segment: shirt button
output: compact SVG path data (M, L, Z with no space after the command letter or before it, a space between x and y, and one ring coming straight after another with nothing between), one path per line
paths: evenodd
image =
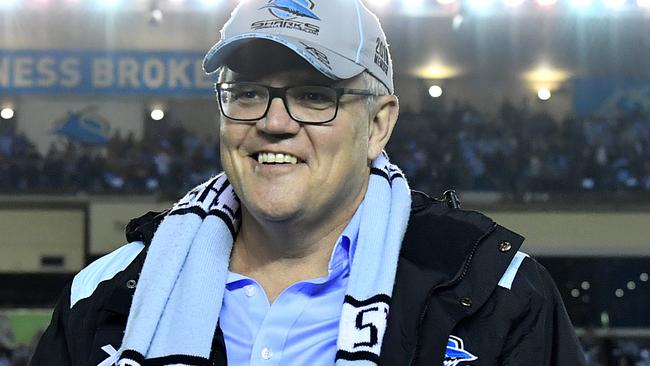
M264 360L268 360L272 358L273 354L271 350L269 348L265 348L261 351L261 355Z
M246 296L250 297L254 296L256 291L255 286L251 285L248 285L244 287L244 289Z

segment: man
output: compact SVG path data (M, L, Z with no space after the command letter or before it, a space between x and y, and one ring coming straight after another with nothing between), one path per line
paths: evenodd
M90 265L77 275L64 294L32 360L32 365L345 365L583 365L580 348L552 280L540 265L517 250L524 239L475 212L464 211L409 190L404 177L383 152L398 117L398 99L393 93L392 66L385 36L376 17L357 0L246 0L239 5L222 31L222 38L205 57L206 72L219 72L216 94L221 114L221 155L225 172L189 192L169 212L151 213L132 221L127 228L129 244Z

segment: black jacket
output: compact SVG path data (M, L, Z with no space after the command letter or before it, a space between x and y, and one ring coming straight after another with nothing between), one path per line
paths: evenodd
M423 366L437 365L454 366L516 365L527 366L550 365L568 366L585 365L583 354L554 283L545 269L533 259L516 254L523 241L522 237L496 224L478 212L453 209L420 193L414 192L411 216L400 255L387 328L383 342L380 364ZM70 306L71 285L67 286L56 308L50 325L42 337L30 365L59 365L96 366L109 357L105 347L119 348L128 316L135 285L147 251L143 249L126 268L107 280L100 282L92 294ZM132 221L127 228L127 239L148 244L164 214L150 213ZM211 365L226 365L226 352L222 331L218 328L214 336ZM519 266L511 265L524 258Z

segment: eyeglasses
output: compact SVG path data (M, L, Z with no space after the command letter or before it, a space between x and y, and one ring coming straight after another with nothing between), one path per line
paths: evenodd
M267 115L271 102L275 98L281 98L288 113L295 121L307 124L323 124L334 120L338 112L340 99L342 95L376 96L370 90L341 88L335 88L324 86L294 86L278 88L260 84L247 82L225 82L215 84L216 95L220 109L224 116L234 121L249 122L259 120Z

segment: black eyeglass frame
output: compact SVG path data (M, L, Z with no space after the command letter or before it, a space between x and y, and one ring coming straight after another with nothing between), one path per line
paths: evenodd
M356 95L368 97L373 96L382 96L371 92L370 90L365 89L343 88L335 88L330 86L320 85L297 85L282 87L273 87L258 83L248 82L221 82L215 84L215 88L216 96L221 113L226 117L232 120L244 122L252 122L257 121L265 117L268 113L272 100L279 97L283 102L285 108L290 117L295 121L303 124L318 125L324 124L332 121L337 117L340 103L340 99L342 95ZM311 86L328 88L336 91L335 111L332 118L328 120L320 122L303 121L298 119L293 116L288 106L286 95L287 90L299 87L311 87ZM268 99L266 108L264 112L260 117L252 119L246 119L232 118L224 113L224 109L222 105L220 94L222 90L221 87L224 84L237 84L250 85L262 87L268 90Z

